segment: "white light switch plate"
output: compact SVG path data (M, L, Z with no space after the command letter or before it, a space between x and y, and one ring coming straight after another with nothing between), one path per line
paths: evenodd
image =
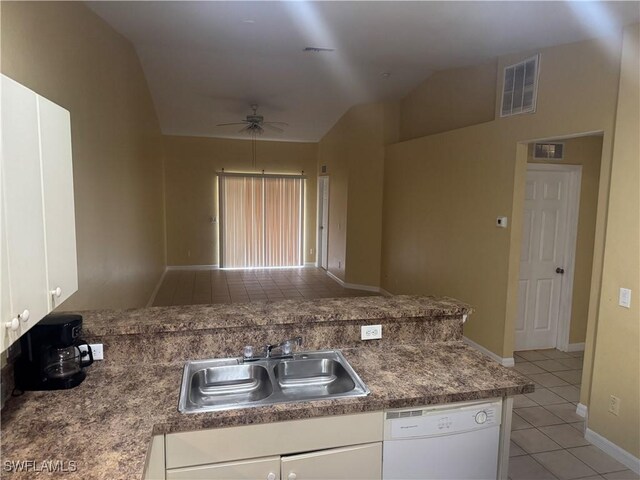
M92 350L93 359L96 360L103 360L104 358L103 348L103 344L90 344L90 346ZM78 347L81 352L83 352L87 351L87 346L85 345L81 345Z
M626 308L630 308L631 306L631 290L626 288L620 288L619 293L619 306L621 306Z
M365 340L382 339L382 325L369 325L367 326L361 326L361 340Z

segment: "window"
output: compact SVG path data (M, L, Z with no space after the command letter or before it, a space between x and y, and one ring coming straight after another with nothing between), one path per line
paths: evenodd
M501 114L502 117L518 114L535 112L536 104L539 57L539 54L514 65L507 66L504 71L504 75Z
M304 176L292 176L230 174L219 174L220 218L220 266L224 268L246 268L299 266L303 264L303 243L302 238L304 202Z

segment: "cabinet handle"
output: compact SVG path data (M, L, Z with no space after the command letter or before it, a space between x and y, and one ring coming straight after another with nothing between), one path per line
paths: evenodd
M19 321L17 317L16 317L11 320L12 321L6 322L5 323L5 327L13 331L17 330L19 327Z
M22 313L18 315L18 319L24 322L28 321L30 314L29 310L25 309Z
M60 287L56 287L55 289L50 291L51 295L55 296L56 297L60 297L62 293L62 289Z
M295 473L291 472L288 476L288 480L296 480L297 476Z
M276 474L272 472L270 472L267 477L267 480L276 480Z

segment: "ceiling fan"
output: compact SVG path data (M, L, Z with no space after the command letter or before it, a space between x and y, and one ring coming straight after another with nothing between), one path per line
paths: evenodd
M288 124L284 122L264 122L264 117L257 114L258 104L253 104L249 106L253 111L253 113L246 116L246 119L239 122L225 123L219 124L216 126L230 126L241 125L244 127L239 130L239 134L245 132L253 134L262 134L265 129L280 133L284 133L284 130L276 125L284 126L288 126Z

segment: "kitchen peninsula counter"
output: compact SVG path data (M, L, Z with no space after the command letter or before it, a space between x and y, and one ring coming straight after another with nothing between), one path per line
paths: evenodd
M305 323L319 323L362 320L421 318L441 318L462 317L472 313L472 308L465 303L449 297L398 295L393 296L342 297L305 300L293 300L252 302L244 303L155 307L125 310L101 310L80 312L84 319L83 331L85 336L163 333L237 327L252 327L272 325L295 324L303 328Z
M377 344L363 342L357 347L340 347L349 362L371 391L368 397L300 402L206 413L181 414L177 410L184 361L136 363L136 351L130 351L131 364L98 362L88 369L86 381L72 390L44 392L27 392L20 397L10 398L2 412L2 478L34 478L33 470L16 473L7 471L7 462L34 460L38 466L44 461L74 461L78 471L48 474L56 478L126 480L142 478L147 454L152 436L169 433L378 411L388 408L399 408L510 396L533 391L533 384L516 372L500 365L462 342L462 318L470 309L452 299L443 300L426 297L412 297L418 302L397 317L401 322L410 308L430 308L440 316L457 318L461 328L451 331L448 341L417 340L417 344ZM264 303L254 305L234 305L242 308L284 312L292 306L291 302ZM371 298L327 299L310 303L344 305L350 301L360 308L369 308ZM410 298L379 297L377 307L406 304ZM314 322L297 325L302 336L313 329ZM95 333L96 328L89 315L84 314L88 331ZM185 307L186 312L209 311L213 307ZM288 315L306 316L298 302L294 302L298 310ZM333 318L349 313L327 311L324 315ZM180 312L180 307L165 309L147 309L153 311ZM150 325L171 323L171 319L158 319ZM262 327L255 325L248 329L259 332ZM313 344L305 349L316 349L320 344ZM231 349L227 356L237 356ZM326 337L318 337L314 341L319 342Z

